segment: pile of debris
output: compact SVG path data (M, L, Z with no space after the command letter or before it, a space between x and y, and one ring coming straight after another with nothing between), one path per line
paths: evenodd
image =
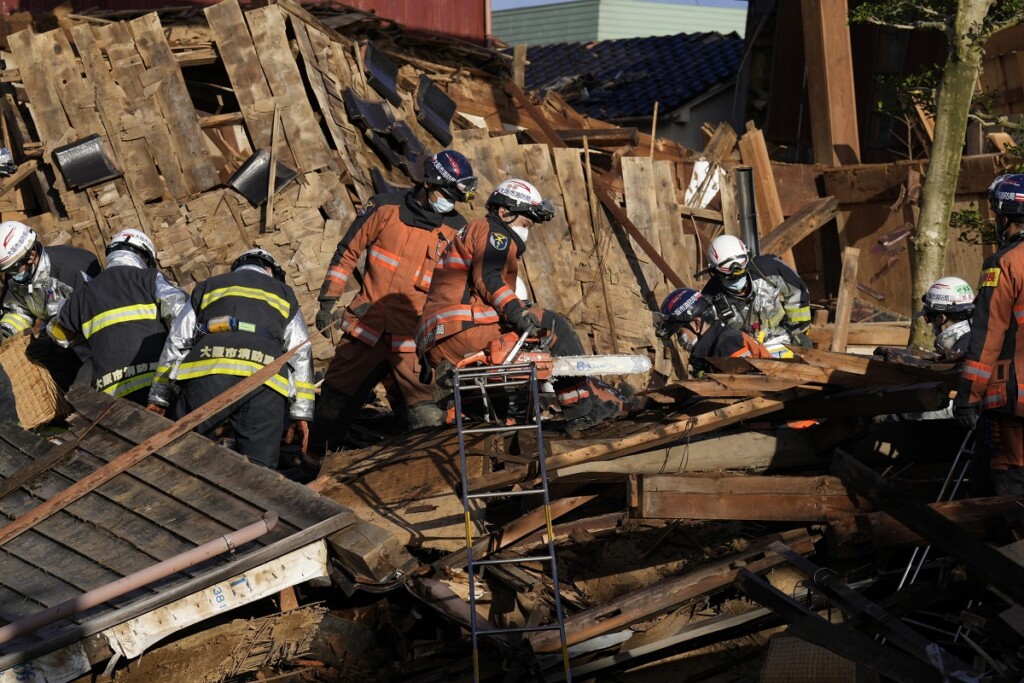
M533 299L571 319L590 353L640 353L654 358L654 381L635 384L647 408L626 419L571 437L544 430L551 520L535 496L539 443L501 429L466 436L467 488L461 486L459 434L450 428L384 438L386 425L366 419L359 434L372 445L330 455L311 489L292 484L153 414L88 391L71 392L70 430L58 446L12 426L1 433L0 508L10 521L0 528L0 631L18 625L0 645L0 675L26 680L87 680L369 679L434 681L471 674L470 605L477 607L482 678L564 676L558 631L537 631L522 642L484 630L549 627L561 602L573 677L705 679L760 674L763 680L853 679L867 671L898 680L1019 678L1023 571L1018 544L994 551L984 540L1006 545L1019 525L1021 499L984 496L982 476L967 469L969 444L951 423L913 419L949 403L952 368L838 353L850 347L907 342L906 303L892 295L910 261L897 230L911 214L922 163L830 168L773 163L761 131L710 125L702 152L581 116L552 92L540 99L521 90L510 59L471 44L407 35L380 18L337 6L304 8L285 0L244 11L229 0L198 13L60 15L53 31L4 31L3 135L20 165L0 186L0 217L28 221L49 244L70 242L98 252L116 230L137 225L155 238L160 264L185 287L226 269L243 245L267 248L285 267L309 321L330 255L358 206L378 192L415 182L423 156L450 144L471 158L483 198L506 177L528 177L557 207L555 219L533 234L523 273ZM811 335L819 349L799 349L795 360L716 359L717 373L687 380L684 356L656 336L649 313L672 287L694 284L702 249L717 233L740 235L734 169L742 163L754 168L761 248L797 265L819 302ZM167 560L169 573L69 612L62 605ZM981 196L1001 156L967 157L959 202ZM178 555L222 537L231 557L207 556L191 566L176 564ZM474 535L473 558L492 559L470 593L466 523ZM535 556L550 540L557 545L558 581ZM871 230L891 235L878 251L849 246ZM954 257L978 267L982 250L959 244ZM499 494L465 512L461 493ZM236 543L232 533L256 524L264 535ZM314 334L317 358L330 357L332 345ZM48 625L32 621L54 609Z

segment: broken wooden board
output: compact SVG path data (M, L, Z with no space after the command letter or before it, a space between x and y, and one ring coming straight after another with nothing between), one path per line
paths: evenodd
M638 496L637 514L642 518L663 519L685 519L824 522L871 510L871 506L851 493L837 478L825 476L809 477L787 476L762 477L749 475L726 476L658 475L643 474L638 476Z

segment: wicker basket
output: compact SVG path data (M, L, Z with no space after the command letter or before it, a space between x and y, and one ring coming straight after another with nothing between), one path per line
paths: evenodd
M26 356L26 350L31 340L30 335L19 335L0 346L0 364L6 372L12 383L20 425L27 429L32 429L68 415L71 411L69 404L47 370L31 362Z

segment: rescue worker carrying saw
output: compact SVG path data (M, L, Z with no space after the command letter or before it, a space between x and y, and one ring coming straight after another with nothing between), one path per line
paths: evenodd
M92 364L92 386L100 391L146 405L160 355L170 326L187 301L187 295L163 276L157 269L155 244L140 230L126 229L116 234L106 247L106 269L70 295L61 307L60 312L47 324L47 332L56 343L65 348L79 343L89 349Z
M968 428L978 427L981 447L990 454L993 485L998 494L1024 494L1024 393L1021 389L1024 378L1020 373L1024 367L1024 344L1021 337L1021 325L1024 320L1024 180L1024 173L998 176L989 188L989 202L995 214L995 230L1000 249L984 261L976 298L971 334L954 401L954 415L961 424Z
M547 330L553 338L549 348L554 357L582 355L585 349L567 319L555 312L529 307L515 292L519 260L524 254L530 229L536 224L552 220L555 208L531 183L518 179L509 179L499 184L487 200L487 216L474 221L447 249L436 271L423 311L423 318L416 332L417 350L433 368L439 369L442 363L456 364L465 357L486 348L490 342L512 328L521 334ZM626 399L603 382L587 378L561 378L554 381L556 397L570 428L584 428L624 413Z
M478 182L466 157L454 150L444 150L425 160L423 181L411 190L375 196L365 205L337 247L319 295L321 307L315 322L322 332L340 316L344 334L327 369L317 405L312 440L315 452L341 446L353 418L377 383L390 374L404 402L408 425L411 429L442 424L443 416L433 401L433 389L419 382L420 370L414 336L436 265L450 242L468 223L455 209L456 203L472 200ZM365 251L367 258L360 291L343 313L331 312Z
M707 250L707 271L712 277L702 290L702 294L715 306L718 318L728 326L747 333L765 346L775 358L792 356L785 345L791 343L808 347L812 344L806 334L811 322L808 288L798 274L773 255L762 255L751 258L745 244L737 238L729 235L721 235L713 240Z
M303 453L308 445L308 421L313 417L313 396L311 352L307 328L293 290L285 282L285 273L272 254L258 248L243 252L232 264L231 271L197 284L190 297L174 321L159 360L157 374L149 394L149 409L164 415L173 400L172 383L180 389L172 414L177 419L196 409L297 346L301 347L280 372L254 391L194 429L205 436L212 435L219 425L228 420L235 434L235 448L255 463L277 468L286 414L292 419L285 442L290 442L297 431L301 435Z
M17 221L7 221L0 224L0 271L4 272L7 290L0 307L0 341L31 330L36 323L46 324L57 314L63 302L89 279L100 274L100 265L95 255L83 249L70 246L54 246L44 248L37 235L30 227ZM83 348L81 355L74 350L61 348L47 336L43 335L33 340L27 351L28 356L48 370L59 387L65 392L74 381L82 365L82 360L87 354Z
M713 305L702 293L690 288L679 288L669 294L661 305L656 335L661 339L676 338L680 344L689 354L689 363L695 375L699 376L707 372L714 372L714 367L705 359L715 357L743 357L768 358L772 356L764 346L745 332L727 326L716 317Z

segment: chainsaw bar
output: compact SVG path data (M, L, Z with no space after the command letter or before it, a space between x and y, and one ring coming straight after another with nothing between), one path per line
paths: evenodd
M647 356L633 355L587 355L583 356L571 356L557 357L552 359L553 366L552 375L561 377L572 376L622 375L643 373L651 369L651 361Z

